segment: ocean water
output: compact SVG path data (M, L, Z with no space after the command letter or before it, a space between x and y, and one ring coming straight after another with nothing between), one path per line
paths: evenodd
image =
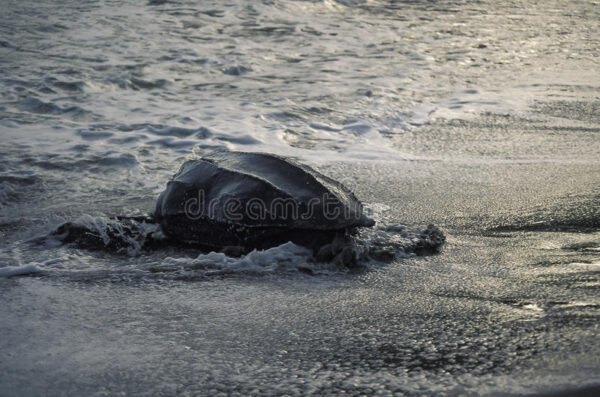
M593 1L332 1L66 1L60 2L3 0L0 16L0 395L246 395L357 394L516 395L567 391L594 394L600 384L600 250L600 3ZM134 247L119 254L78 249L46 237L62 222L76 220L103 230L114 215L143 215L152 211L157 197L182 162L216 149L268 152L293 157L348 185L382 223L398 223L414 229L432 223L442 228L448 240L440 255L400 257L388 264L369 262L361 272L308 261L309 252L291 243L235 259L219 254L172 248L148 253Z

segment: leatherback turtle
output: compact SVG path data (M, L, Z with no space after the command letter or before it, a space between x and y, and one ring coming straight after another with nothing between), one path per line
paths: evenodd
M257 249L270 248L289 241L312 249L317 260L354 264L358 260L369 256L379 259L390 259L397 250L416 252L436 252L444 241L444 236L435 226L430 226L416 235L407 234L405 228L396 226L381 226L371 229L376 223L365 212L362 204L350 190L340 183L307 166L290 159L270 154L222 151L216 151L199 159L186 161L160 194L153 214L146 217L116 217L100 226L84 221L64 223L53 233L64 242L73 242L88 248L107 248L119 251L134 245L138 248L154 248L160 246L177 244L224 252L235 256Z
M309 167L288 159L270 154L237 152L218 152L198 160L190 160L184 163L178 173L168 183L166 189L158 198L154 217L167 237L184 242L197 243L214 248L226 246L240 246L248 249L267 248L289 241L314 248L331 242L336 236L343 235L358 227L371 227L376 223L364 213L362 204L351 191L341 184Z

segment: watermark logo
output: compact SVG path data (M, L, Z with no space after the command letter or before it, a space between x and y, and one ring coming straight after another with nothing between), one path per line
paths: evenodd
M294 221L307 221L313 219L332 221L340 219L349 220L360 220L363 216L363 207L357 200L344 205L337 196L327 192L320 197L314 197L306 202L301 202L292 198L276 198L269 200L257 197L241 199L236 197L223 196L207 200L205 190L199 190L184 202L184 211L187 218L193 220L198 220L204 218L214 219L221 218L234 222L239 222L245 220L257 222L281 220Z

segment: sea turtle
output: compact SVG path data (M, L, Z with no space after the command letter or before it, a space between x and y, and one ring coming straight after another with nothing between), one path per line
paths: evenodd
M223 151L215 151L198 159L186 161L159 196L154 213L147 217L114 217L99 226L90 219L63 224L53 234L64 242L73 242L88 248L130 249L132 245L137 249L177 244L224 252L231 255L240 255L255 249L267 249L290 241L312 249L317 260L338 262L348 265L354 264L360 259L370 256L379 259L390 259L398 249L412 252L435 251L444 243L444 235L433 225L415 235L408 235L403 228L392 226L381 226L371 229L376 223L364 212L362 204L350 190L340 183L307 166L290 159L271 154ZM365 238L356 238L362 234ZM371 232L360 232L367 229Z
M182 165L179 171L168 183L166 189L158 198L154 217L168 238L189 243L198 243L211 248L221 248L225 246L238 246L248 249L272 247L289 241L316 249L330 242L337 236L344 235L358 227L371 227L376 223L364 213L362 204L351 191L341 184L309 167L289 159L270 154L220 151L196 160L189 160Z

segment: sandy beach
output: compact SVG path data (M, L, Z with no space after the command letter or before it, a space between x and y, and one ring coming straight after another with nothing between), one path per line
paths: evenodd
M175 2L117 6L109 2L64 6L13 4L2 20L0 128L0 269L0 369L0 396L343 395L597 395L600 389L600 79L598 75L598 4L591 2L553 2L541 10L533 2L465 4L461 2L333 2L247 3L198 5ZM151 213L157 196L183 161L213 148L258 151L290 156L347 185L375 214L378 222L421 227L434 223L447 237L439 255L401 257L389 263L370 261L357 271L310 263L281 247L276 261L265 255L211 263L197 251L174 248L125 254L84 250L43 239L59 223L85 216L100 222L111 216Z

